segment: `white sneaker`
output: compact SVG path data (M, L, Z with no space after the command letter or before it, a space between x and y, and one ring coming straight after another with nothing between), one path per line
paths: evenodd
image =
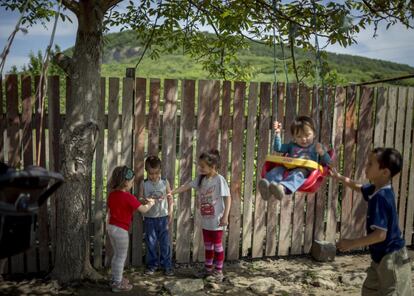
M271 182L269 186L269 190L270 194L272 194L276 199L281 200L285 197L285 190L284 186L275 182Z
M262 199L267 201L269 198L269 184L268 180L264 179L260 179L258 184L258 188L261 195Z

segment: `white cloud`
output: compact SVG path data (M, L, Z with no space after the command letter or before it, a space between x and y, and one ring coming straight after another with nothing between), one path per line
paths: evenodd
M396 24L398 25L392 26L386 31L385 25L381 25L378 29L376 38L373 37L374 31L373 25L365 30L361 31L355 38L358 43L348 47L344 48L336 44L328 46L326 50L333 52L363 56L371 58L392 61L394 62L407 64L414 66L413 52L414 44L414 30L408 29L400 24Z

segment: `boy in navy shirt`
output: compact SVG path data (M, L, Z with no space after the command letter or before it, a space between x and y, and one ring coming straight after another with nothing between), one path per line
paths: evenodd
M400 172L402 167L402 158L400 153L396 150L392 148L376 148L370 153L365 170L366 176L371 183L363 185L341 175L334 170L331 171L331 175L354 190L362 192L363 197L368 203L367 217L366 221L367 235L356 239L342 239L337 242L337 248L341 251L346 251L357 248L368 246L372 260L371 265L367 271L367 277L363 284L362 291L362 295L412 295L411 265L408 257L404 239L402 239L399 227L394 193L391 183L392 178Z

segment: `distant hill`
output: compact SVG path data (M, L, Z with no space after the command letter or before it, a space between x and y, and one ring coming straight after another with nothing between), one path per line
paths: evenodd
M407 65L357 56L338 54L327 52L327 60L330 69L335 71L339 81L343 84L356 83L395 77L414 73L414 68ZM143 52L143 46L137 40L136 34L130 30L118 33L113 33L105 36L103 65L102 72L103 76L115 76L120 77L124 76L126 67L134 67ZM161 55L157 62L145 56L137 68L137 76L144 77L175 78L180 79L204 79L209 78L209 74L204 70L200 64L178 51L177 53ZM241 51L239 57L242 62L254 68L253 81L274 81L273 48L251 41L250 49ZM285 75L283 71L282 54L279 47L276 51L277 63L276 69L278 81L285 81ZM313 55L305 52L299 48L294 48L297 64L306 59L314 59ZM407 85L414 85L414 79L393 82L394 84ZM293 73L289 72L289 81L295 81ZM291 55L287 49L286 56Z

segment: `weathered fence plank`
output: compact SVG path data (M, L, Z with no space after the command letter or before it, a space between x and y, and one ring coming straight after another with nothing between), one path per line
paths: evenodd
M148 155L153 155L157 156L159 152L159 142L160 120L160 115L159 117L160 111L160 79L150 79L150 92L149 103L148 126Z
M220 130L221 128L220 137L220 153L221 159L220 170L220 174L228 181L228 174L230 166L230 133L232 124L230 112L232 100L231 97L232 90L232 86L230 81L224 81L222 87L221 106L221 117ZM223 234L222 241L225 254L226 253L227 243L227 230Z
M108 128L107 151L107 164L108 182L114 169L118 165L119 145L118 139L119 139L118 133L120 128L119 113L119 79L110 77L109 80L109 86L108 109L112 111L108 113ZM108 236L106 236L105 249L105 266L109 266L112 255L112 247ZM109 190L107 190L107 191L109 195Z
M257 160L256 183L257 185L261 177L260 174L262 166L263 166L265 157L269 150L269 141L270 111L270 83L260 83L260 92L259 96L260 100L260 111L258 137ZM253 233L252 258L258 258L263 257L263 250L265 238L266 226L265 212L266 208L266 203L261 197L259 192L256 187Z
M194 135L195 115L195 80L184 80L182 83L181 116L180 129L181 133L180 138L180 176L179 185L181 186L192 179ZM190 262L191 249L191 235L193 227L193 221L191 218L191 191L186 191L188 192L181 193L177 205L177 224L176 247L176 262L181 263Z
M18 93L18 79L17 75L6 75L6 86L7 126L8 152L8 161L10 166L20 168L21 166L20 160L21 161L20 157L22 146L20 140L20 122L18 106L19 106ZM19 273L24 273L24 257L23 253L11 257L12 272Z
M178 84L177 80L166 79L164 82L164 106L162 123L163 121L162 136L162 172L170 184L171 188L175 187L176 146L176 122L177 106ZM169 225L169 231L171 246L174 238L174 225L173 223Z
M337 169L341 168L342 150L343 144L344 122L344 114L346 94L344 87L337 87L335 93L335 100L332 131L333 147L335 155L335 159L333 165ZM334 179L330 177L328 191L331 198L328 204L327 223L326 236L326 240L330 242L335 242L336 238L337 226L337 210L339 191L339 183Z
M295 198L294 195L288 195L280 202L280 229L279 234L278 255L281 256L288 255L292 240L292 214L293 206ZM288 84L287 87L286 108L284 130L284 143L287 143L293 140L293 137L290 132L290 126L297 114L296 110L297 104L297 91L296 87L292 84Z
M164 103L163 118L162 141L162 171L172 187L175 187L175 171L176 149L176 122L177 104L178 84L177 80L166 79L164 82Z
M244 119L244 103L246 90L246 86L244 82L235 82L234 86L235 92L234 96L233 115L233 125L231 157L231 180L230 184L231 198L231 205L229 219L228 251L227 256L228 260L235 260L239 259L239 252L241 219L240 215L241 211L241 188L243 165L243 141Z
M343 174L353 179L354 175L353 172L355 159L354 156L354 150L356 134L355 122L356 118L356 88L354 86L346 88L347 96L346 101L345 118L344 159ZM350 238L352 231L352 216L351 218L353 195L352 190L348 187L344 187L342 195L341 208L341 238Z
M411 143L411 150L410 154L411 162L405 162L404 165L409 168L410 174L406 177L410 178L408 184L408 195L407 202L406 211L405 230L404 237L407 245L412 245L413 241L412 239L413 235L413 228L414 206L414 182L412 182L412 177L414 173L414 143ZM411 125L411 133L407 140L411 137L412 139L414 136L414 115L413 117L414 111L414 88L410 88L408 92L408 109L411 109L407 113L406 127ZM407 115L411 112L411 116Z
M404 131L405 119L407 103L407 89L403 87L398 87L397 108L397 117L395 129L395 138L393 147L397 150L403 155L404 135ZM402 174L397 174L399 175L394 176L392 181L393 187L395 194L397 208L400 201L400 183Z
M146 99L146 79L142 78L136 78L135 81L134 115L134 132L133 136L134 150L134 171L136 175L135 179L134 192L136 196L137 196L144 177L144 166L145 132L145 121ZM133 266L138 266L142 265L144 252L143 249L143 220L142 215L138 212L133 216L132 231L132 253L131 257Z
M121 134L121 139L120 165L125 165L131 168L132 166L132 148L133 142L132 136L133 116L134 84L135 83L134 78L128 77L123 78L122 96L122 109ZM125 262L125 266L130 266L131 260L132 240L129 240L129 248L128 255ZM132 229L130 227L129 233L132 233Z
M398 93L397 95L398 88L396 87L390 87L389 90L388 94L387 107L387 115L386 120L387 118L385 141L385 146L387 147L391 147L394 145L395 129L396 120L397 114L396 115L397 109L397 99Z
M365 161L370 153L372 140L373 128L372 110L374 101L373 93L373 89L365 86L362 86L360 94L359 119L357 137L356 159L357 159L355 170L355 179L364 182L365 178L365 168L366 164ZM360 237L364 235L365 231L365 227L367 204L360 192L355 191L353 194L352 216L353 226L352 230L355 236Z
M302 251L304 237L304 233L305 207L305 202L306 194L300 192L296 192L294 196L294 202L292 222L293 222L292 229L292 235L291 254L294 255L300 254L304 251ZM300 114L300 112L306 113L309 109L309 101L306 96L306 90L304 94L300 93L305 90L303 88L299 88L299 98L298 102L299 110L296 114ZM292 92L293 97L297 97L297 88L295 87ZM304 102L301 101L303 98Z
M305 218L304 241L304 253L309 253L313 242L314 229L315 211L315 205L316 193L308 193L306 196L306 214ZM319 114L319 110L317 102L319 98L315 88L313 88L311 94L309 94L310 98L310 104L311 106L309 114L315 120Z
M252 243L252 231L253 191L254 163L256 145L246 145L245 169L244 172L244 184L243 207L243 217L242 240L242 256L248 256ZM256 139L257 111L257 99L258 83L253 82L249 84L248 107L247 128L246 143L255 143Z
M220 174L227 180L228 171L229 163L229 145L230 141L229 136L231 129L231 118L230 114L231 102L231 81L223 81L222 92L221 103L222 109L221 114L221 124L220 128L221 132L220 137L221 142L220 143L220 153L221 159Z
M37 98L34 99L36 100L35 107L35 111L36 143L36 163L42 167L46 167L46 156L45 125L45 118L42 119L42 116L40 112L41 106L42 88L39 83L40 78L36 76L35 81ZM39 208L38 219L38 226L39 254L39 271L49 271L49 242L48 207L46 202Z
M384 145L384 140L386 120L388 89L387 89L383 87L379 87L377 90L376 108L375 115L376 113L375 119L374 142L374 147L380 147Z
M401 152L403 157L403 166L401 174L401 179L400 194L398 216L399 214L399 221L400 229L404 229L404 222L406 217L407 201L408 185L412 179L410 179L409 171L410 151L410 143L413 126L412 122L413 114L414 100L411 98L409 98L409 89L405 89L406 98L406 110L402 111L405 113L405 125L403 128L404 132L403 141L404 141L403 148ZM414 172L411 172L412 175Z
M32 80L30 76L22 76L22 80L21 85L22 92L21 96L22 100L22 131L23 157L23 161L24 167L26 167L33 164L33 134L32 127L33 101L32 88L31 86ZM26 272L38 272L37 259L37 245L33 244L31 248L26 251Z
M266 233L265 256L275 256L277 248L277 237L279 221L279 208L280 202L276 199L270 198L267 203L267 209L266 218L267 222ZM273 125L274 121L279 118L283 118L284 113L283 110L283 104L284 102L283 97L277 96L279 95L277 92L278 84L273 84L272 89L271 100L272 116L270 138L270 151L273 151L273 144L274 136ZM283 94L284 90L280 93ZM260 173L260 169L258 172Z
M197 128L198 132L197 143L197 157L204 151L206 151L212 148L217 148L218 138L218 129L213 130L209 127L210 123L215 121L214 116L212 113L212 105L211 100L218 102L219 95L219 81L214 81L200 80L198 88L198 119ZM203 263L204 260L204 246L202 242L202 237L200 220L201 218L199 210L197 208L194 215L195 216L193 254L194 254L193 259Z

